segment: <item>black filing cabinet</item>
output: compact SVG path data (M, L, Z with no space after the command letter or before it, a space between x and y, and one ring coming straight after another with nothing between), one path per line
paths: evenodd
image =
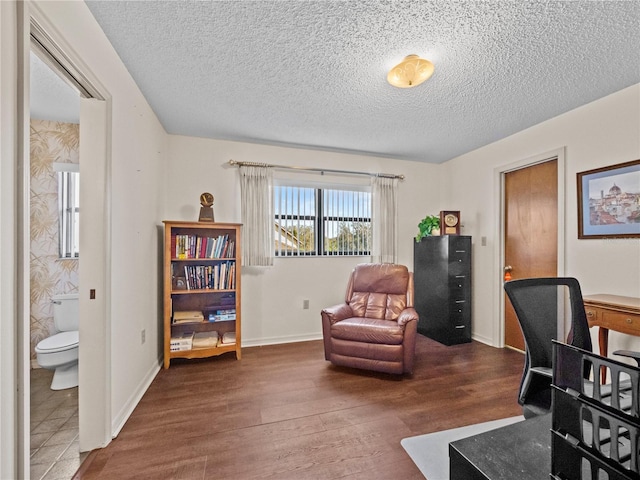
M471 236L444 235L424 237L420 242L414 242L414 261L415 307L419 315L418 332L446 345L471 342Z

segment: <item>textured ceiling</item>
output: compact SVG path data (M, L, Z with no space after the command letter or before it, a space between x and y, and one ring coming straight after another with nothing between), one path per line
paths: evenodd
M439 163L492 142L604 96L640 82L640 1L507 1L264 1L87 1L89 7L168 132L183 135L359 153L410 160ZM388 69L412 52L429 59L435 64L435 75L425 83L413 89L396 89L385 82Z

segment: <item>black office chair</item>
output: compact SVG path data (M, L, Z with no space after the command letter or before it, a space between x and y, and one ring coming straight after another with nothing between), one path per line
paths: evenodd
M514 280L505 283L504 288L513 306L524 337L525 345L525 363L519 391L518 401L523 407L523 413L526 418L550 412L551 408L552 359L552 341L557 339L558 324L563 329L565 318L570 318L570 331L565 343L592 352L592 344L581 291L579 283L575 278L554 277L552 278L534 278ZM613 353L634 358L640 364L637 352L624 351L620 350Z
M569 314L571 321L571 327L567 343L588 351L593 351L579 283L575 278L531 278L509 281L504 284L504 288L512 304L522 331L525 343L525 364L519 391L518 401L523 407L525 418L550 412L551 405L552 353L552 340L557 340L558 322L559 317L563 319ZM560 322L561 329L564 322Z

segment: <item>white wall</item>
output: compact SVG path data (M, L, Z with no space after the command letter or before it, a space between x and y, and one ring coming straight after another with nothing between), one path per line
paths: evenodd
M493 336L500 296L495 276L502 273L495 268L501 260L495 257L495 244L501 240L496 237L495 212L500 208L493 194L495 184L494 169L556 149L565 147L566 162L565 209L565 275L577 277L581 284L583 294L607 293L630 296L640 296L640 239L598 240L577 240L577 206L576 173L640 158L640 84L625 89L453 160L444 164L447 188L445 197L448 208L460 209L466 233L474 236L474 336L498 342ZM610 352L617 348L628 348L631 344L640 349L640 339L610 332ZM479 238L487 236L487 247L481 247Z
M502 340L496 337L499 305L503 294L496 278L500 259L496 257L496 212L500 208L494 197L496 167L507 165L566 146L565 199L565 274L579 278L584 293L612 293L631 296L640 296L640 240L577 240L576 172L640 158L640 112L639 108L640 86L636 85L441 165L401 162L371 157L176 136L171 136L165 207L166 220L195 220L198 215L198 195L206 190L214 194L216 221L241 222L237 170L224 164L230 159L289 165L403 173L408 178L400 184L399 196L400 240L399 262L413 266L412 240L420 219L429 213L436 213L441 209L459 209L462 213L462 233L473 237L473 267L474 283L473 338L498 346ZM248 345L300 340L320 337L319 309L342 299L344 284L337 279L345 278L354 264L370 258L355 258L328 258L276 259L273 268L245 268L243 272L243 344ZM611 332L611 349L626 347L639 340ZM310 299L310 310L302 310L302 299ZM487 246L481 246L481 237L487 237Z
M199 195L207 190L215 196L214 211L216 221L241 223L239 179L237 168L226 165L229 159L285 165L402 174L407 178L399 183L399 262L413 268L413 238L417 232L417 225L425 215L438 212L440 191L439 166L403 161L394 161L372 157L279 147L178 136L171 136L166 177L165 216L167 220L197 220L199 210ZM370 257L345 257L341 258L276 258L274 267L244 268L242 278L242 331L243 345L252 345L296 341L321 337L320 309L343 301L349 273L355 264L370 261ZM305 179L318 181L363 182L363 177L304 175ZM275 171L274 177L300 175ZM310 309L303 310L302 305L303 299L309 299Z

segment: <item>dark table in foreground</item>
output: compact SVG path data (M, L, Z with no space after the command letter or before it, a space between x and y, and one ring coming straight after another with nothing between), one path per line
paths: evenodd
M450 480L548 480L551 469L551 414L547 414L453 442L449 443L450 473Z

